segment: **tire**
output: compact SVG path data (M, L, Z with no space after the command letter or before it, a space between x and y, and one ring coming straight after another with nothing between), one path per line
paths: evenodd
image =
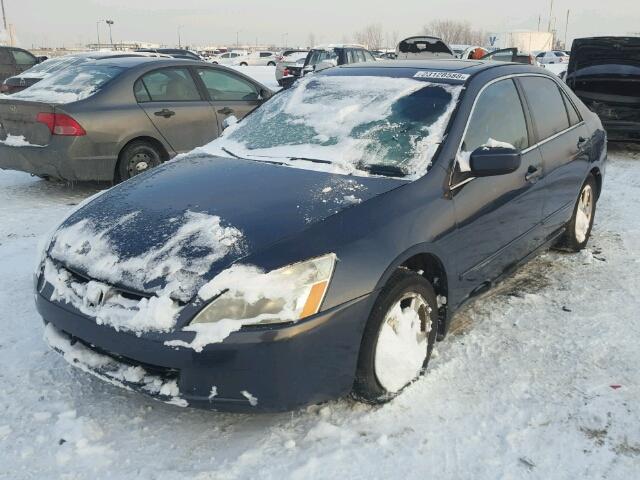
M269 61L271 62L268 62L267 66L276 66L276 65L273 61Z
M218 63L217 61L212 61L211 63L215 65L219 64Z
M560 249L572 252L577 252L585 248L589 239L593 224L595 215L597 199L597 184L594 176L590 174L581 188L571 219L568 224L565 232L558 242L556 247Z
M363 334L353 392L355 398L366 403L378 404L387 402L399 394L408 385L417 379L425 370L436 339L438 323L438 311L436 295L430 282L420 275L410 270L398 269L380 292L371 313ZM408 316L397 317L398 311L407 312ZM412 310L419 312L413 317ZM400 351L404 355L396 355Z
M163 160L163 156L156 146L144 140L139 140L131 143L122 150L119 156L115 174L115 182L119 183L161 164Z
M242 62L238 65L243 66L247 66L249 65L245 62Z

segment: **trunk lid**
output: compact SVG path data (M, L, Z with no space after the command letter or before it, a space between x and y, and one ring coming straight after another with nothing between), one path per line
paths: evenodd
M46 124L37 121L37 117L39 113L54 113L55 109L53 105L45 103L13 100L9 99L0 99L0 141L6 142L9 139L17 137L32 145L43 146L48 145L52 134Z
M600 116L603 122L640 122L640 37L599 37L575 40L572 46L571 57L567 72L566 82L589 108Z

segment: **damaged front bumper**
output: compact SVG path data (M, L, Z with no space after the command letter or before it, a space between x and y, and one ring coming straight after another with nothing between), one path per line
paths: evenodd
M374 299L369 295L336 307L294 324L241 330L233 333L222 342L208 345L200 353L188 348L166 346L165 341L178 339L190 341L194 333L181 331L165 334L136 335L99 324L67 304L52 302L38 292L36 299L37 308L46 323L45 338L52 348L63 355L69 363L114 385L136 391L171 404L231 412L269 412L286 411L344 396L352 390L362 333Z

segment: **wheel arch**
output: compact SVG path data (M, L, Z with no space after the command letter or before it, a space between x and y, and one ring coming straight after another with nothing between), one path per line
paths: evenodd
M599 199L602 189L603 180L601 172L599 168L595 167L591 169L589 173L595 177L596 183L597 192L596 193L596 199Z
M387 268L379 280L376 286L376 290L381 289L389 280L394 272L399 268L404 268L418 273L428 280L433 287L438 298L439 310L438 339L442 339L446 333L448 325L449 311L448 303L449 293L449 275L450 269L447 267L448 263L445 256L438 248L430 244L425 245L418 245L406 251L397 257Z

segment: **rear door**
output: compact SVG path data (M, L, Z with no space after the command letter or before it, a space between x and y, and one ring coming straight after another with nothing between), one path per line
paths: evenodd
M203 98L190 71L187 67L168 67L149 72L145 74L135 82L134 91L138 103L158 130L175 152L185 152L209 142L217 137L220 131L215 113L207 100Z
M549 235L561 227L569 220L582 183L586 176L589 161L587 128L574 105L556 82L544 76L527 76L517 78L522 86L531 112L536 133L536 140L542 154L545 173L544 183L547 193L544 200L543 215L545 219L545 229Z
M232 115L240 119L262 103L260 87L234 72L213 67L197 67L195 70L204 87L208 93L210 104L215 111L220 131L222 130L224 119Z
M523 258L543 242L539 225L542 219L544 192L540 181L543 175L541 154L531 141L531 130L521 96L513 80L508 78L489 85L478 97L458 153L456 169L452 177L452 191L457 223L455 237L456 253L461 282L468 293L503 274L509 267ZM506 143L521 151L522 159L520 168L513 173L490 177L468 179L470 153L479 148L486 148L496 141Z

